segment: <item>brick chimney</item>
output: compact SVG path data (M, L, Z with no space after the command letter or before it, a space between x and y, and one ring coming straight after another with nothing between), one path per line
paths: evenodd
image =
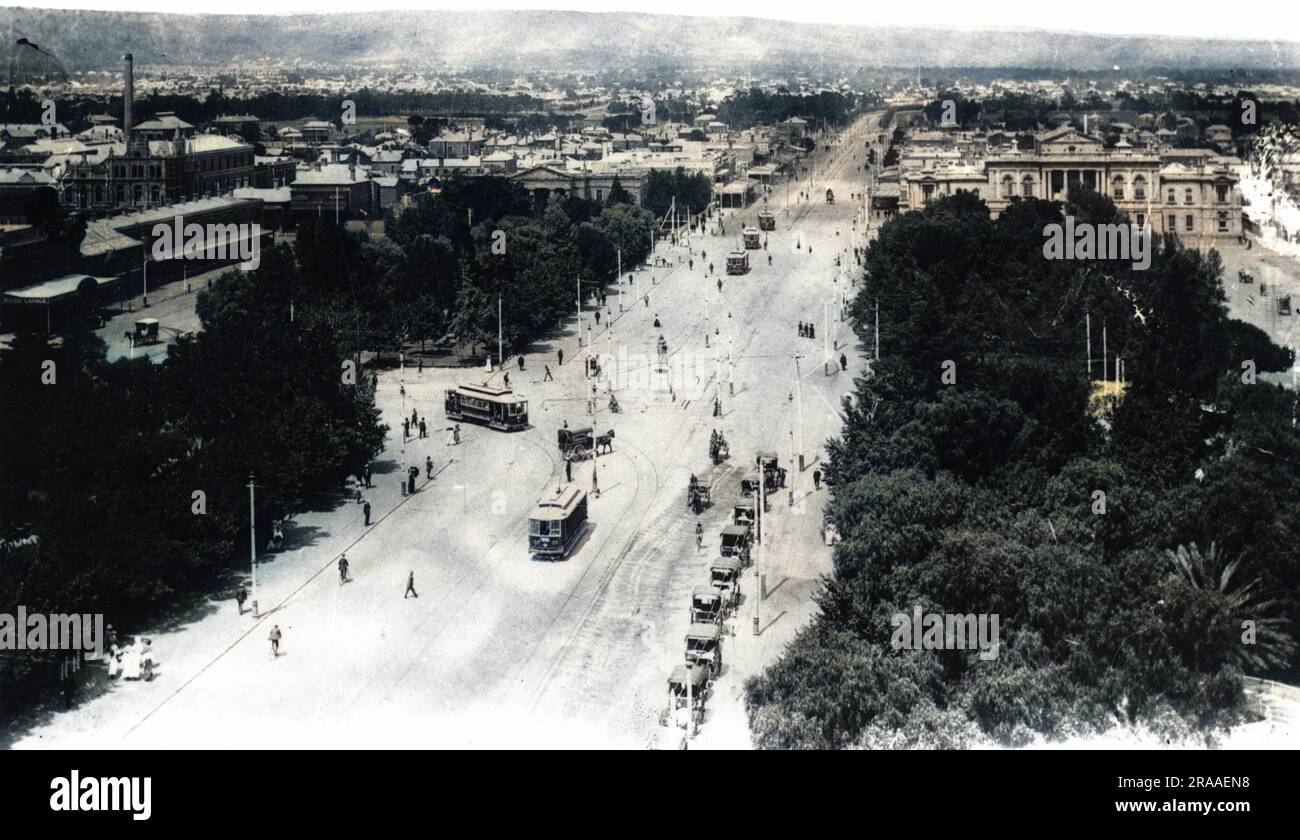
M129 147L131 136L134 87L133 82L133 56L130 52L121 56L124 63L123 119L123 136L125 144Z

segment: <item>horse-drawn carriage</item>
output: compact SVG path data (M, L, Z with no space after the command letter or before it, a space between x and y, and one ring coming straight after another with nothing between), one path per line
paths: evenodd
M592 454L600 454L601 451L612 452L612 442L615 437L615 431L611 429L596 436L590 426L576 429L561 428L557 433L559 451L566 460L582 460Z
M720 464L722 460L729 458L729 445L721 433L715 430L711 435L711 439L709 451L709 455L711 462L715 465Z
M755 462L762 472L765 484L765 492L772 492L786 486L787 470L779 467L779 459L775 453L759 453Z
M703 720L710 668L702 664L698 666L679 665L674 668L668 680L668 712L662 719L663 725L668 725L670 718L685 713L693 717L696 725L701 724ZM676 725L683 726L687 725L683 722ZM687 710L688 701L691 707Z
M706 666L711 676L717 677L722 667L722 648L721 627L716 623L703 624L692 623L685 637L685 658L688 665L698 666L702 665Z
M687 505L697 516L703 508L711 505L711 486L701 482L693 473L688 484Z
M691 624L702 623L719 623L722 619L724 608L724 599L721 591L711 585L697 587L692 591L691 608Z
M739 598L740 577L745 561L739 556L726 556L716 558L712 561L710 569L710 587L720 595L724 615L737 605Z
M753 526L756 520L756 507L753 502L742 502L737 504L733 508L733 514L732 518L733 524Z
M751 540L752 542L751 529L748 525L731 524L724 527L720 533L720 552L723 557L739 557L744 564L748 564Z
M566 427L557 431L558 447L563 457L567 460L581 460L586 458L595 448L594 430L590 427L571 429Z

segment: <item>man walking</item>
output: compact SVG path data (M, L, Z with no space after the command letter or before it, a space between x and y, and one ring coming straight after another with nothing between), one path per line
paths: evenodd
M372 488L372 470L370 465L366 465L364 472L364 478L367 489Z
M431 456L426 456L426 479L431 480L432 476L433 464Z
M238 614L242 616L244 609L244 604L247 598L247 591L241 583L235 594L235 599L237 603Z
M340 577L340 584L346 583L348 579L348 573L349 563L345 554L342 554L338 562L338 566Z
M408 573L408 579L404 595L404 599L410 596L419 597L414 587L414 574L413 570Z
M363 503L364 522L366 527L370 527L371 510L371 506L368 500Z
M843 352L840 357L840 362L842 371L847 371L847 357Z
M410 420L406 418L403 419L404 435L404 439L409 438L410 428Z
M563 356L564 356L562 348L557 350L557 366L562 366L563 360Z
M543 381L553 381L553 375L548 366L544 365L544 376Z
M820 470L814 470L813 475L814 484L815 490L820 490L821 474Z
M279 653L279 646L282 638L282 634L278 625L274 625L268 637L270 641L273 654L273 657L278 657Z

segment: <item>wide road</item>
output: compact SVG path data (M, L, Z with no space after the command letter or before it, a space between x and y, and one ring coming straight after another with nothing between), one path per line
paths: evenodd
M117 682L69 712L48 712L18 735L17 746L242 747L337 745L442 745L665 746L678 736L660 724L668 673L682 658L690 589L705 578L743 474L761 449L777 452L795 490L773 498L768 555L772 600L786 605L764 616L766 640L781 640L810 615L817 575L830 569L830 554L819 538L826 491L813 492L811 475L824 441L839 431L838 405L866 364L835 306L848 289L850 236L861 183L862 144L870 114L844 134L832 152L818 152L814 180L792 185L787 212L784 183L771 189L777 225L746 276L723 275L725 256L764 203L724 214L725 232L696 233L688 246L661 244L656 253L669 262L622 276L623 308L615 285L598 328L591 317L529 354L525 371L508 365L512 386L530 399L531 429L512 434L464 424L462 445L448 446L441 394L451 382L501 381L502 372L431 369L381 375L378 400L391 433L371 490L374 524L366 529L358 504L337 502L297 516L285 552L263 558L258 569L261 619L236 615L233 601L213 602L151 635L161 667L153 683ZM590 500L590 527L572 554L561 562L533 562L527 552L527 520L539 496L565 479L555 435L562 423L617 430L612 452L596 459L600 495ZM707 538L697 553L685 492L691 473L713 485L714 505L700 517ZM606 354L596 415L588 418L581 353ZM738 616L729 622L724 658L745 647L754 601L752 584ZM780 650L751 648L743 669L725 668L713 692L735 698L741 673ZM431 422L430 438L401 441L401 416L414 408ZM708 442L714 427L727 436L732 457L717 468L708 463ZM419 492L401 497L396 476L409 463L422 466ZM653 375L656 339L663 334L672 364L670 380ZM274 624L284 633L281 656L272 659L266 637ZM575 464L574 483L591 489L593 463ZM340 583L335 563L346 550L352 581ZM797 445L809 464L802 474L789 461ZM419 598L402 597L408 573L413 571ZM622 414L607 411L609 385L618 393ZM800 320L816 324L816 340L798 336ZM836 348L824 367L827 330ZM434 478L423 479L426 457L434 463ZM733 720L734 745L747 743ZM543 364L551 366L555 381L543 381ZM825 204L827 186L838 202Z

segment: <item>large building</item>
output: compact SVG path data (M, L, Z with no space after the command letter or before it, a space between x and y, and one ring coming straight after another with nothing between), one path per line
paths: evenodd
M138 210L226 193L253 184L254 148L240 139L213 134L196 134L191 124L169 112L160 113L153 119L136 124L131 120L134 99L132 58L124 55L125 71L123 142L107 144L107 154L68 155L58 175L62 204L95 217L123 210Z
M1033 151L994 151L974 164L939 163L914 169L904 165L900 172L899 211L922 207L932 197L973 191L986 201L995 218L1017 197L1065 201L1074 189L1084 187L1105 194L1138 225L1150 223L1156 233L1175 233L1185 238L1236 238L1242 234L1242 203L1235 172L1229 162L1210 157L1188 158L1183 162L1165 162L1157 151L1139 151L1128 148L1106 148L1101 141L1066 126L1036 136ZM904 154L900 159L917 161L925 156Z

